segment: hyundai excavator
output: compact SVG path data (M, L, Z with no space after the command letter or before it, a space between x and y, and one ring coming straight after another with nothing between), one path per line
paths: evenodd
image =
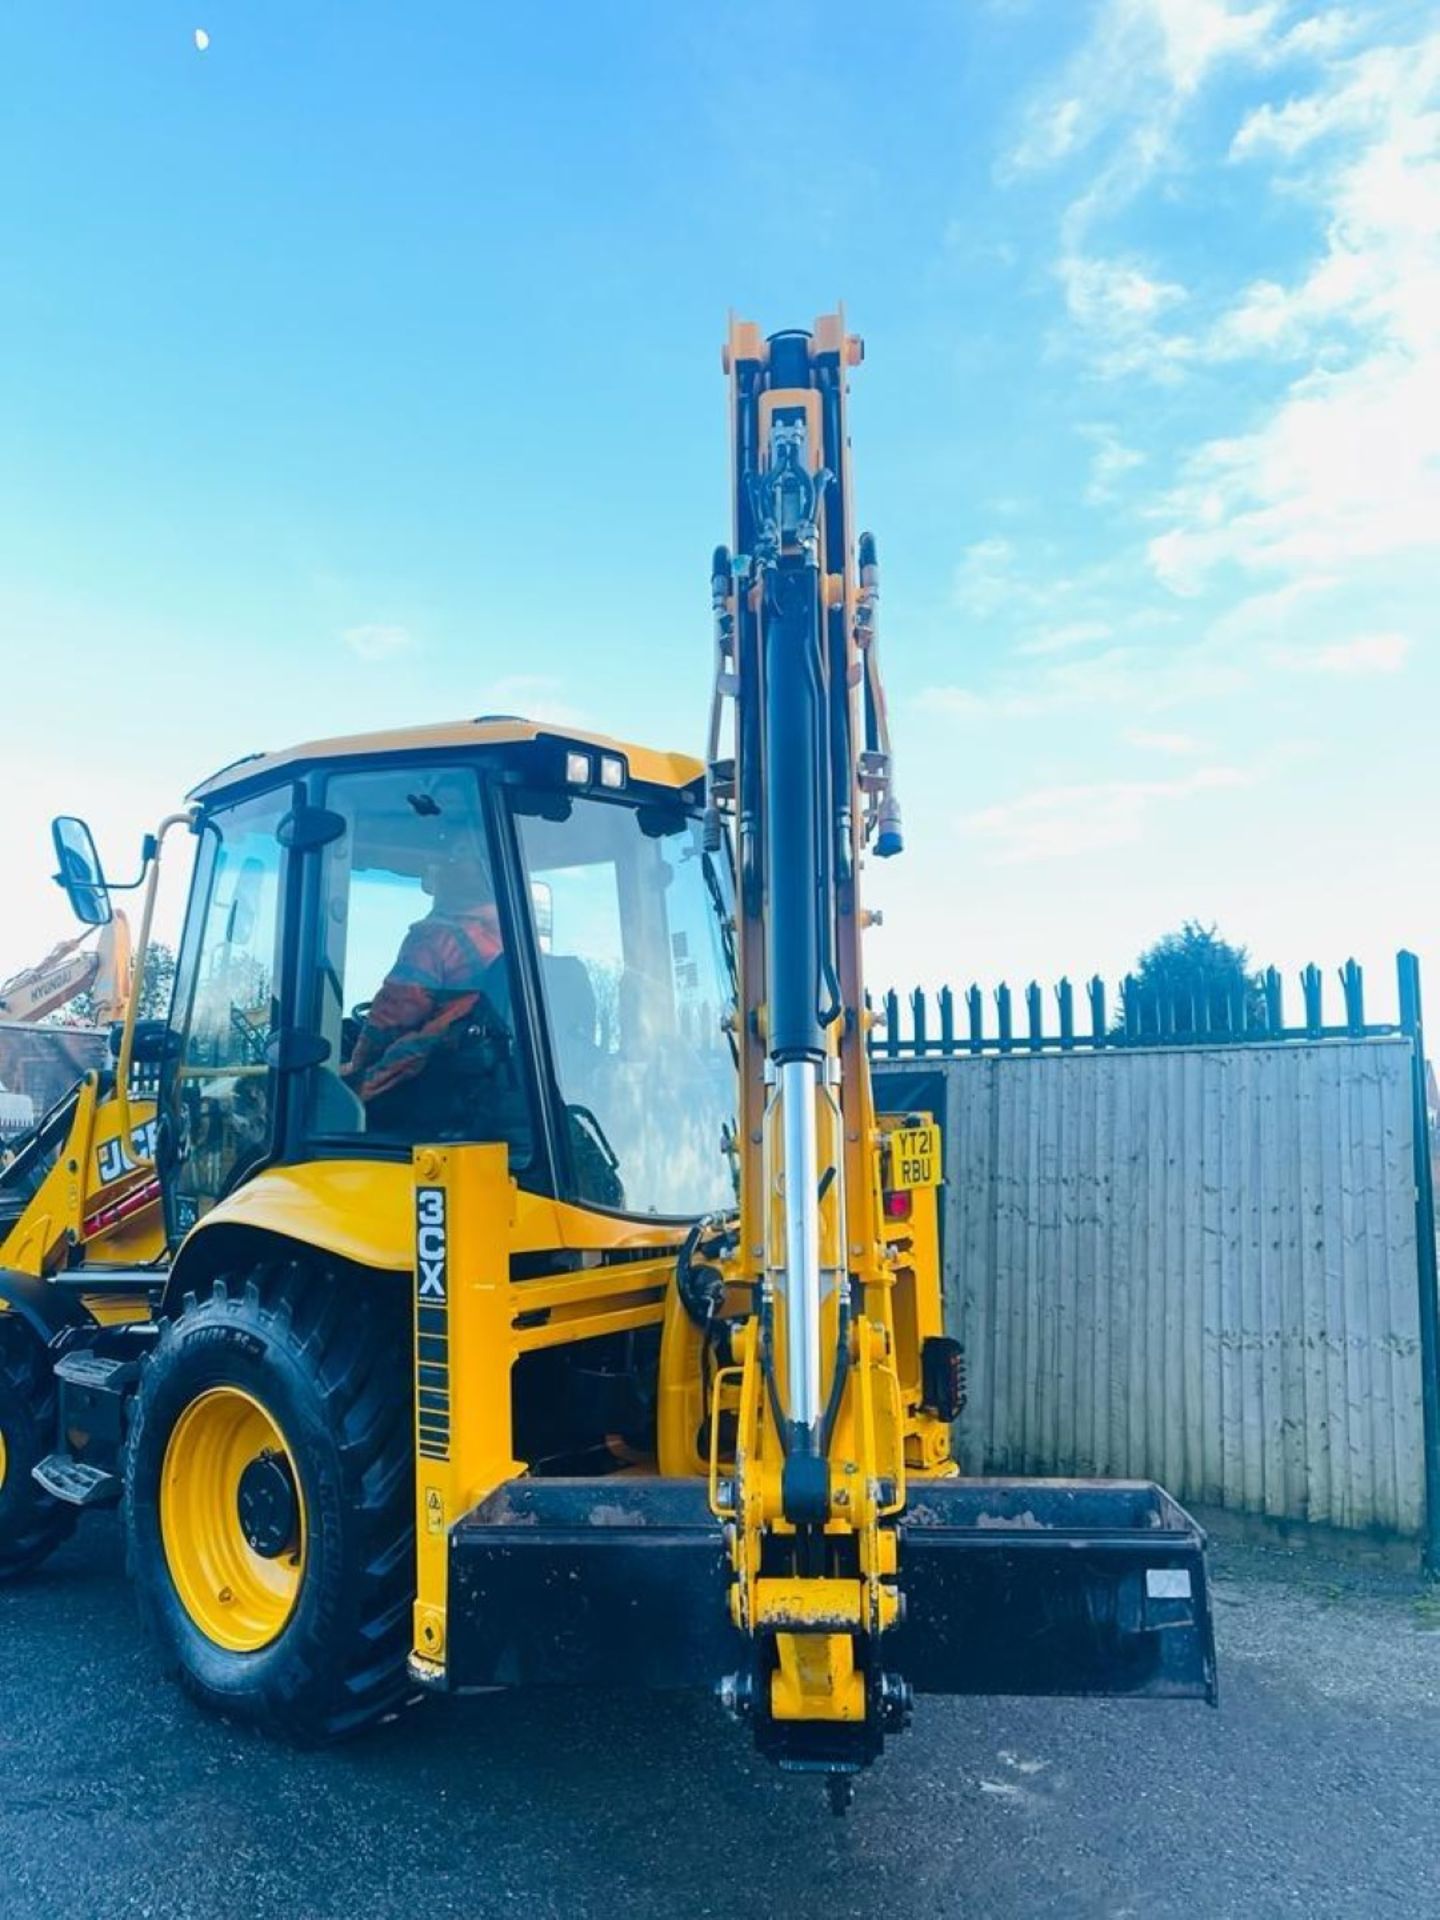
M65 1007L87 992L93 996L95 1025L107 1025L123 1018L131 985L131 940L126 915L117 911L101 929L94 945L87 945L88 932L56 944L41 961L0 983L0 1024L35 1024Z
M117 911L93 945L87 945L88 933L57 943L41 961L0 983L0 1155L9 1150L10 1138L26 1135L35 1121L35 1103L25 1082L35 1076L37 1060L42 1063L39 1077L53 1092L56 1068L63 1074L70 1054L65 1042L57 1040L47 1049L34 1030L45 1025L50 1017L89 993L95 1031L122 1019L130 992L131 945L126 917ZM18 1040L5 1029L26 1029Z
M0 982L0 1164L27 1145L40 1107L40 1126L47 1122L57 1093L62 1106L69 1106L69 1090L84 1074L83 1060L104 1051L104 1029L123 1019L131 993L131 926L118 911L89 946L88 931L69 941L58 941L43 959ZM53 1028L50 1019L85 996L90 997L84 1025Z
M847 402L861 345L837 314L771 337L733 320L726 343L734 528L710 566L716 684L704 760L502 715L308 744L244 758L203 782L151 840L142 950L167 842L192 843L193 875L169 1019L126 1018L113 1073L97 1081L0 1245L0 1572L32 1566L88 1508L119 1505L141 1614L167 1666L199 1702L308 1742L351 1733L427 1693L595 1683L708 1690L781 1768L824 1777L837 1810L922 1695L1087 1694L1213 1699L1216 1680L1202 1534L1165 1492L1149 1483L978 1479L953 1458L965 1358L945 1319L936 1203L943 1147L934 1115L876 1111L862 955L864 863L901 853L903 833L879 663L877 547L853 522ZM88 828L56 822L61 881L82 921L104 924L109 892ZM137 1110L132 1081L142 1066L159 1090Z

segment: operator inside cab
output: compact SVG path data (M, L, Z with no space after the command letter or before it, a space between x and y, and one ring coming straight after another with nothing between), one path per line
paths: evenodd
M433 902L430 912L411 926L373 999L355 1009L359 1027L341 1076L364 1105L368 1131L411 1138L486 1137L486 1107L498 1138L508 1131L503 1108L512 1103L516 1076L510 991L490 860L477 843L442 843L421 874L421 885Z

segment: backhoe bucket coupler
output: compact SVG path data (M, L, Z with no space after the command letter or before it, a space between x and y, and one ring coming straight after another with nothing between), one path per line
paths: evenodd
M1202 1533L1177 1504L1153 1484L1095 1481L912 1481L898 1557L903 1616L865 1666L918 1693L1124 1696L1215 1699L1215 1669ZM767 1672L773 1651L730 1623L726 1547L699 1480L511 1480L460 1522L450 1535L450 1625L446 1682L454 1690L539 1684L715 1689L739 1673L742 1700L757 1693L745 1677ZM772 1723L756 1729L767 1748L784 1729Z

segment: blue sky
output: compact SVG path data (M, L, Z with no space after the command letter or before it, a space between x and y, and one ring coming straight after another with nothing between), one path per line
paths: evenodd
M0 697L7 711L0 859L0 976L66 928L47 876L46 821L66 804L90 813L118 871L143 827L211 766L291 739L504 707L698 749L708 694L708 551L727 531L727 459L718 347L730 306L774 329L844 303L869 352L852 391L859 512L881 540L884 644L911 851L876 876L875 982L1119 973L1149 938L1194 915L1287 967L1357 955L1385 980L1397 944L1420 947L1440 1006L1440 871L1434 818L1440 499L1440 37L1425 6L1304 7L1281 0L984 0L786 7L781 54L772 7L390 5L231 0L124 7L19 0L0 20Z

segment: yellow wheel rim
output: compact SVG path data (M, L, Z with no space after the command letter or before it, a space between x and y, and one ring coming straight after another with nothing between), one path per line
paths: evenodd
M306 1524L303 1498L291 1453L277 1423L259 1401L236 1387L220 1386L202 1393L185 1408L169 1439L161 1472L160 1519L162 1542L174 1586L191 1620L214 1644L238 1652L258 1651L276 1640L292 1613L303 1580L306 1556ZM241 1519L241 1480L246 1470L268 1455L285 1466L295 1490L293 1536L273 1558L253 1547Z
M0 1428L0 1489L3 1489L6 1477L7 1463L7 1451L3 1428Z

